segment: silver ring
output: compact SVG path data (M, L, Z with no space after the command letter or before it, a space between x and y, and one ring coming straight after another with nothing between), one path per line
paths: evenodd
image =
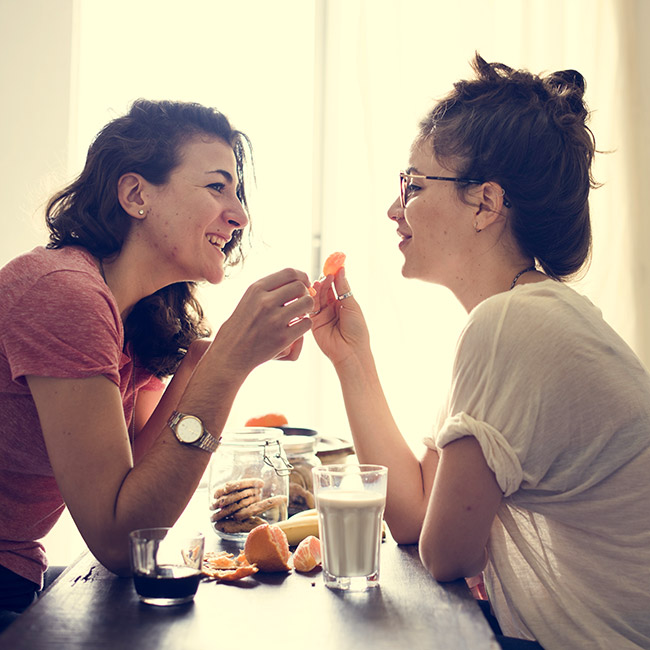
M337 296L337 300L341 301L346 299L352 296L352 291L349 291L341 295Z

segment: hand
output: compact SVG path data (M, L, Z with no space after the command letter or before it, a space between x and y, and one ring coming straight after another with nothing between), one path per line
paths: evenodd
M312 330L316 341L321 350L328 356L335 366L346 358L362 349L369 349L369 339L368 330L361 310L356 300L352 295L342 300L337 299L350 291L350 286L346 278L345 269L341 268L334 276L328 276L324 281L313 283L316 291L314 311L311 315L313 326Z
M258 280L248 288L232 315L221 327L212 346L221 357L219 364L225 362L248 373L257 365L274 358L290 360L298 359L302 346L302 337L313 326L307 315L314 307L314 301L307 290L311 282L305 273L292 269L287 269Z

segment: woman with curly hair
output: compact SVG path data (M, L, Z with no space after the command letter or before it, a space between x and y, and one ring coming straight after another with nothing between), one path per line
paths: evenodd
M217 446L235 396L247 375L258 365L272 358L296 359L311 323L307 315L313 307L307 274L289 268L254 282L211 342L195 292L195 282L221 283L225 265L236 263L240 257L242 234L249 221L243 177L250 145L219 111L192 103L137 100L127 114L108 123L92 143L81 176L50 200L46 211L50 242L7 263L0 274L0 612L20 611L30 603L41 586L47 562L41 542L66 506L90 550L107 568L119 574L129 571L128 533L136 528L173 525L185 508ZM160 379L172 377L166 388Z

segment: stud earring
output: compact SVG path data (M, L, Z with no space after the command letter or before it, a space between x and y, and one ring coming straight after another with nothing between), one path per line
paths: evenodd
M478 228L478 224L479 223L475 222L474 227L475 231L477 234L481 232L483 230Z
M139 209L138 214L142 216L143 214L144 216L144 209Z

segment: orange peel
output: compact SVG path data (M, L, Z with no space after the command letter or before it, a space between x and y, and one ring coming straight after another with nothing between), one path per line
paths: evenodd
M207 552L204 556L202 571L207 578L217 580L224 582L234 582L254 574L258 571L258 567L253 564L249 563L243 551L235 558L233 554L225 551L219 552Z

